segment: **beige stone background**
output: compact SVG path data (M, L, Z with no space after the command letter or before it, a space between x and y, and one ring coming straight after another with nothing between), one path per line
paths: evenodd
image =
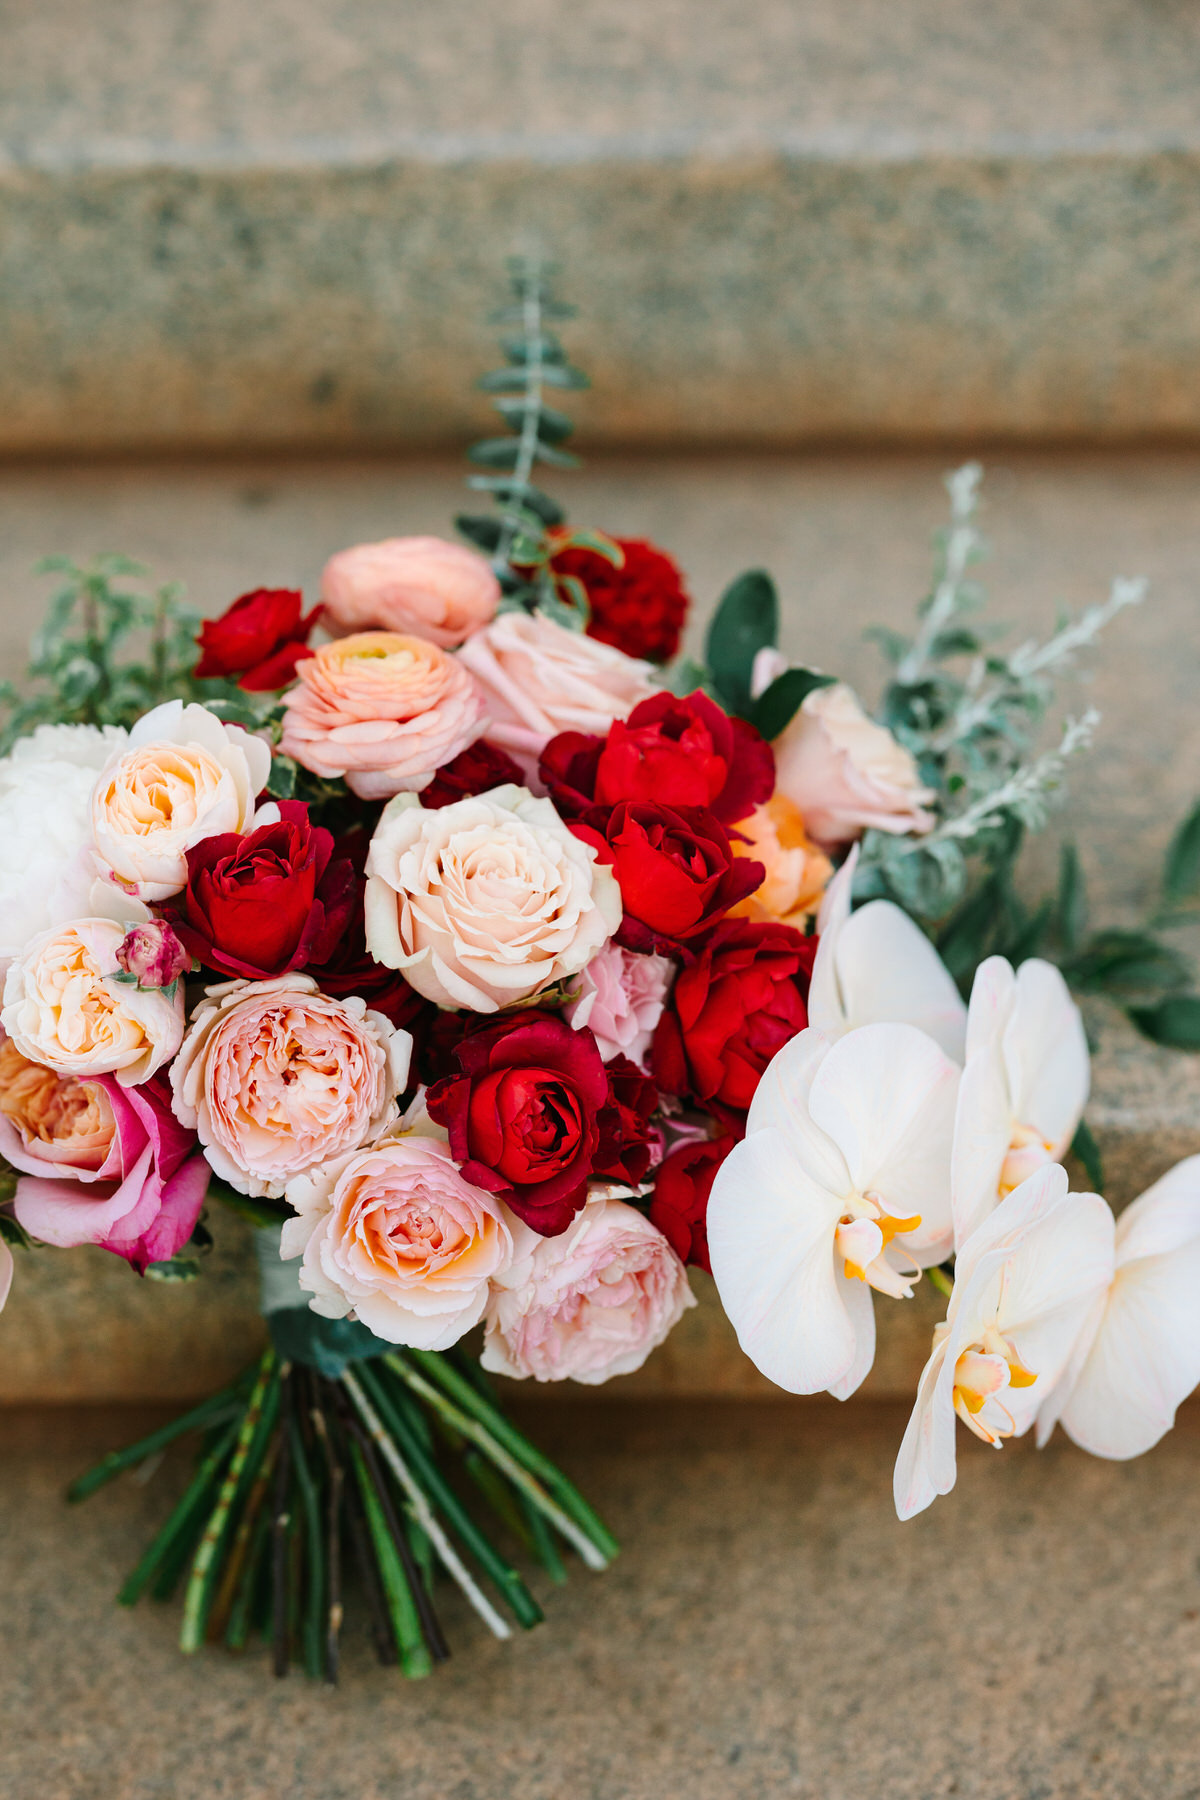
M46 551L126 550L215 612L250 584L314 583L333 549L382 534L444 530L463 497L461 445L489 427L472 380L493 358L486 318L505 253L538 245L582 311L567 340L596 383L575 409L586 468L554 484L578 519L666 544L687 567L698 631L726 580L756 563L780 580L787 647L874 692L881 669L864 627L906 621L926 586L946 467L982 456L994 611L1021 635L1102 596L1113 573L1148 575L1149 601L1117 622L1092 678L1065 696L1104 711L1099 742L1025 871L1031 895L1052 879L1057 842L1080 840L1098 923L1144 917L1172 823L1200 792L1200 15L1183 0L864 0L851 10L827 0L509 0L260 0L0 0L0 674L15 673L45 593L31 566ZM182 1480L182 1458L69 1514L58 1497L68 1475L164 1402L205 1390L252 1351L258 1329L239 1226L225 1220L204 1282L172 1291L138 1283L101 1252L24 1257L0 1329L0 1572L15 1629L0 1667L0 1795L90 1800L295 1795L308 1800L802 1796L816 1800L1186 1798L1199 1793L1200 1432L1194 1407L1159 1451L1128 1468L1092 1462L1068 1446L964 1447L957 1492L904 1528L890 1514L890 1469L936 1310L933 1295L887 1310L868 1393L849 1406L773 1398L733 1342L710 1292L643 1372L598 1392L517 1397L524 1419L594 1495L628 1546L612 1575L551 1596L549 1626L504 1649L453 1617L455 1661L427 1685L406 1689L355 1640L339 1695L271 1682L260 1657L178 1659L169 1612L113 1613L107 1597ZM1099 1010L1092 1119L1119 1204L1200 1142L1200 1062L1151 1050Z

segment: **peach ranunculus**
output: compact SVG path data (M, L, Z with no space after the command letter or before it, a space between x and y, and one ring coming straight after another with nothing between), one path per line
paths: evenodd
M731 915L757 920L774 920L800 928L817 909L834 869L828 857L808 839L800 810L779 791L731 829L733 853L762 863L767 874L759 889L731 909Z
M141 1084L176 1053L183 1035L184 1005L182 990L142 989L122 973L117 954L129 927L110 918L91 917L53 928L33 939L7 970L0 1023L22 1055L61 1074L83 1077L112 1073L124 1087Z
M491 721L485 729L488 739L502 746L520 763L530 783L535 782L539 753L552 736L567 730L604 735L614 720L626 718L634 706L658 692L651 665L568 628L543 615L514 611L501 614L465 644L459 656L483 686Z
M394 1101L407 1079L412 1039L356 998L339 1001L322 994L310 976L293 974L266 981L235 981L210 987L195 1013L171 1073L176 1117L197 1132L213 1170L239 1192L277 1198L291 1179L332 1156L354 1149L376 1136L392 1114Z
M186 851L210 835L244 832L279 815L270 802L256 814L256 797L266 786L272 761L268 745L237 726L227 725L205 707L174 700L145 714L130 731L128 745L114 752L96 780L91 803L92 835L101 863L121 889L145 901L162 900L182 890L187 881Z
M325 611L322 621L333 636L377 629L420 636L443 648L455 647L493 618L502 595L497 577L482 555L461 545L431 536L415 536L353 546L333 556L323 570L320 592Z
M579 972L617 929L623 912L620 891L611 870L597 862L595 850L574 836L550 802L512 784L435 809L422 809L416 796L398 795L383 812L368 853L365 908L367 947L377 962L403 971L411 986L440 1006L489 1013L524 1000Z
M353 792L367 800L387 799L400 792L415 792L427 785L437 770L478 738L486 728L487 710L481 689L457 658L421 637L369 630L324 645L297 667L298 683L287 692L280 749L308 770L327 778L343 777Z
M925 833L937 822L928 808L936 795L921 782L915 760L887 728L870 721L850 687L840 683L812 690L788 725L774 741L777 789L799 808L809 834L820 847L833 850L852 842L870 828L897 835Z
M367 1148L325 1162L288 1185L287 1196L299 1215L284 1224L280 1254L287 1260L304 1252L298 1284L312 1295L311 1309L328 1318L352 1314L381 1340L438 1352L449 1348L483 1317L492 1280L505 1274L512 1257L512 1221L500 1202L464 1179L445 1144L414 1132L390 1133Z
M571 1379L592 1386L639 1368L694 1302L682 1263L661 1232L636 1210L619 1200L592 1198L562 1235L547 1239L517 1225L512 1268L494 1284L481 1363L492 1373L544 1381Z

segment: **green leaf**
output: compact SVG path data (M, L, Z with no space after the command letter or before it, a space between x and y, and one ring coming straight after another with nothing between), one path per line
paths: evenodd
M781 674L752 705L750 720L769 742L784 730L809 694L821 688L836 684L836 677L801 667L794 667Z
M33 1240L16 1219L12 1215L0 1212L0 1241L27 1251L33 1248Z
M1103 1161L1098 1144L1086 1120L1081 1120L1070 1146L1070 1153L1082 1164L1095 1192L1102 1194L1104 1185Z
M1076 847L1072 841L1061 846L1059 883L1054 915L1054 925L1059 939L1068 951L1075 951L1083 939L1087 920L1087 910L1085 882Z
M1098 991L1120 995L1134 995L1156 989L1171 989L1185 986L1190 976L1190 966L1186 958L1148 933L1110 929L1093 934L1075 955L1063 961L1063 972L1072 986L1083 991Z
M769 575L763 570L752 570L737 578L724 592L710 627L706 642L706 658L715 686L735 713L747 715L751 707L750 686L753 663L759 650L777 644L779 608L777 590Z
M483 439L469 446L467 454L470 461L483 467L510 470L515 468L520 456L520 443L516 437Z
M569 549L585 549L601 557L615 567L620 568L624 566L625 556L618 543L600 531L590 528L576 528L555 542L555 555Z
M201 1272L196 1259L178 1253L172 1259L149 1263L144 1272L146 1279L167 1284L182 1284L196 1280Z
M281 1360L314 1367L329 1380L339 1379L350 1362L369 1358L390 1352L395 1347L379 1339L363 1324L349 1319L327 1319L302 1306L281 1309L269 1314L268 1325L273 1343Z
M241 1194L220 1178L212 1175L206 1193L206 1201L218 1202L258 1227L280 1225L288 1214L283 1202L273 1203Z
M712 698L716 698L707 669L692 659L683 657L664 671L663 682L668 691L678 696L683 697L697 690L703 691Z
M298 764L289 756L276 753L272 758L266 793L277 799L292 799L295 795L298 771Z
M1200 802L1198 802L1176 830L1167 853L1164 866L1162 888L1164 899L1172 905L1196 897L1200 890Z
M1200 996L1190 993L1167 995L1150 1007L1128 1007L1128 1015L1140 1031L1155 1043L1180 1050L1200 1051Z

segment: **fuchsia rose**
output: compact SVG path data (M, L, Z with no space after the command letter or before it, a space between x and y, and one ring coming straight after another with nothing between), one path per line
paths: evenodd
M576 997L563 1009L568 1022L576 1029L588 1028L595 1038L603 1060L607 1063L620 1054L643 1066L674 975L675 966L668 957L632 952L610 941L582 971Z
M0 1154L20 1172L13 1209L20 1224L38 1241L65 1248L94 1243L126 1259L141 1274L149 1263L170 1260L192 1236L211 1174L194 1136L173 1117L166 1080L161 1076L139 1087L125 1088L111 1076L63 1077L24 1058L9 1039L0 1044Z
M618 1200L590 1200L561 1236L540 1239L528 1230L516 1234L512 1266L494 1280L481 1363L486 1370L514 1378L553 1381L568 1379L593 1386L641 1367L653 1349L663 1342L688 1308L695 1305L682 1264L662 1233L638 1211Z
M320 587L327 625L334 635L377 629L417 635L445 649L456 646L493 618L502 595L497 577L485 559L472 549L431 536L415 536L359 545L336 554L325 566Z

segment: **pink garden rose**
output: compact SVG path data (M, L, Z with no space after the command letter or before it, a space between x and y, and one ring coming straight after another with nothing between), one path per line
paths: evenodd
M398 793L420 791L437 772L484 732L488 714L481 689L459 660L421 637L369 630L323 646L297 666L298 683L286 693L280 749L315 774L328 778L344 777L352 791L366 800L388 799Z
M443 648L453 648L493 618L501 596L499 581L484 557L466 547L431 536L414 536L355 546L338 553L326 564L321 581L321 597L325 610L323 621L333 636L376 629L419 636Z
M927 809L936 796L921 783L915 760L890 731L868 719L852 689L841 683L813 690L774 744L777 790L798 808L809 836L823 849L835 849L856 840L868 827L896 835L928 832L936 818Z
M586 966L580 978L577 996L563 1010L574 1029L590 1028L605 1063L622 1054L643 1067L653 1034L662 1013L676 967L670 959L659 955L634 953L610 941Z
M511 1268L494 1283L481 1364L492 1373L544 1381L570 1379L593 1386L637 1369L674 1328L685 1310L695 1304L682 1263L661 1232L636 1210L617 1199L590 1199L563 1234L543 1238L517 1223L514 1227L515 1249Z
M170 1073L176 1117L198 1135L215 1172L243 1194L278 1197L293 1177L375 1137L387 1121L407 1078L412 1039L356 998L335 1000L319 992L311 976L291 974L267 981L236 981L211 987L197 1009Z
M19 1223L38 1241L65 1248L94 1243L125 1258L141 1273L150 1262L169 1260L191 1237L211 1175L192 1132L185 1130L172 1115L164 1076L138 1088L123 1088L111 1075L82 1080L30 1063L7 1038L0 1045L0 1155L21 1173L13 1207Z
M280 1254L287 1260L304 1252L299 1285L313 1295L312 1310L331 1319L352 1314L380 1339L415 1348L438 1351L447 1349L482 1318L493 1280L505 1274L513 1255L510 1222L502 1203L464 1179L444 1142L407 1131L325 1163L289 1183L287 1194L298 1215L284 1224Z
M542 615L514 611L501 614L465 644L458 659L470 669L484 690L490 721L485 728L488 739L506 749L522 767L533 792L543 791L537 781L537 762L548 740L564 730L604 735L614 720L625 719L636 705L657 693L651 666L597 640L571 630Z

